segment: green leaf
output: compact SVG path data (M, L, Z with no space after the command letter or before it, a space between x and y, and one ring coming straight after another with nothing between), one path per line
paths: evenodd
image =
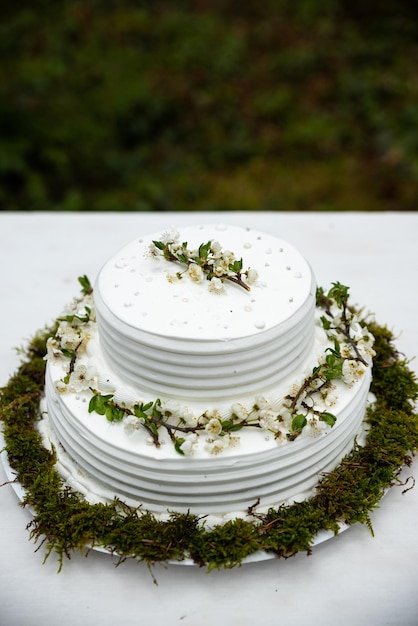
M83 275L84 276L78 277L78 281L80 284L82 288L82 293L86 295L91 294L93 290L93 289L89 280L87 276Z
M326 356L326 365L323 366L322 370L322 374L326 380L333 380L341 377L344 360L342 357L333 352Z
M181 445L184 443L185 439L180 437L176 437L174 440L174 446L177 453L184 456L184 453L182 449L181 450Z
M238 422L237 423L232 419L227 419L229 420L225 420L221 421L222 430L228 432L235 432L242 429L243 428L243 424Z
M159 419L161 418L161 413L158 409L157 407L161 406L161 401L160 399L156 399L154 403L150 406L152 406L152 417Z
M212 242L210 241L205 244L201 244L198 251L199 257L202 260L206 260L208 256L211 246Z
M321 318L322 325L325 330L329 330L331 326L331 321L327 318L325 316L321 316L320 320Z
M99 394L94 394L90 400L88 410L89 413L95 412L101 415L105 415L106 410L109 402L113 396L109 395L104 396Z
M74 355L75 354L75 350L63 348L64 349L61 349L62 354L67 357L71 359Z
M319 416L319 420L324 422L328 424L328 425L332 427L336 423L337 417L331 413L325 411Z
M242 257L240 260L236 260L232 263L229 264L229 270L235 273L239 273L242 269L243 265L243 262Z
M166 247L167 244L166 244L162 242L157 241L153 241L154 246L158 249L162 251L164 251Z
M118 422L122 420L124 416L124 411L115 406L109 405L107 405L105 411L105 415L108 421L113 422Z
M349 287L345 286L338 282L333 283L333 287L329 290L328 295L329 298L334 299L336 303L340 308L344 306L347 302L349 294Z
M300 431L306 426L307 422L306 416L302 414L298 414L293 418L292 423L292 431Z

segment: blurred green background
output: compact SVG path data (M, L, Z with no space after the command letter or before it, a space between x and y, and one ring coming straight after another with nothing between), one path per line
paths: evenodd
M418 3L408 0L214 0L154 1L104 0L74 1L8 0L3 3L0 31L0 208L4 210L116 211L221 210L416 210L418 201Z

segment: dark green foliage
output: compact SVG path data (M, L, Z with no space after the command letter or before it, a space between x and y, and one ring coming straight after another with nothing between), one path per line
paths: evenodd
M387 0L377 3L340 0L273 0L242 2L235 0L185 0L180 3L160 0L154 2L65 0L58 3L39 1L7 3L0 26L0 208L11 210L248 210L359 210L416 209L418 197L418 138L413 131L418 121L418 87L415 79L418 51L418 13L414 2Z
M64 556L70 557L72 551L89 549L94 546L104 546L116 553L122 563L128 556L151 563L173 559L192 558L196 563L209 569L239 565L245 557L263 549L280 557L288 557L299 551L310 553L315 535L322 529L338 533L341 523L364 523L372 530L370 514L377 506L387 488L400 483L398 476L400 467L411 464L410 454L418 450L418 420L413 403L418 393L418 385L414 374L409 370L405 361L399 359L389 330L374 323L370 329L376 337L373 390L378 398L366 417L370 427L366 446L354 448L334 471L323 476L313 497L303 502L271 510L265 515L255 515L255 502L248 511L254 518L254 523L237 519L209 529L196 515L172 513L168 521L161 521L145 510L130 508L118 500L108 504L90 505L77 493L63 485L54 467L55 455L44 449L35 425L39 417L39 403L43 390L43 380L39 373L44 371L45 363L39 353L40 345L45 346L47 334L37 336L28 351L27 359L0 394L0 412L9 460L26 492L25 504L32 507L35 515L30 525L31 537L46 544L46 556L56 551L61 568Z

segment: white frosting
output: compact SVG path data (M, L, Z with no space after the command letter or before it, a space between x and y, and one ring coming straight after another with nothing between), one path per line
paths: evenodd
M181 230L181 240L194 247L216 237L224 248L233 250L237 258L243 256L243 264L259 271L259 283L249 291L228 283L224 294L209 293L206 282L195 284L189 278L173 283L167 281L167 273L177 271L177 266L162 259L156 260L146 254L150 242L161 234L145 237L128 245L105 265L98 278L94 294L98 324L91 327L91 336L80 362L98 369L101 388L105 392L104 381L120 401L145 402L157 399L187 401L187 410L198 415L208 409L229 410L232 402L239 402L248 408L253 405L255 395L263 395L274 405L280 403L295 383L301 384L329 343L320 323L315 324L314 279L308 264L290 245L264 234L233 227L220 230L207 226ZM125 422L109 423L104 416L87 412L91 391L59 393L55 384L65 376L67 365L60 359L49 358L47 368L45 391L47 410L42 427L45 436L57 448L60 471L92 501L112 499L116 496L135 506L141 505L158 514L169 510L218 515L245 511L259 500L261 507L276 506L314 487L322 472L332 470L352 447L355 438L361 434L371 376L370 367L352 386L336 380L332 410L338 421L332 428L322 423L319 436L308 436L309 428L294 441L278 444L272 432L252 427L239 430L239 442L217 456L211 455L206 446L207 434L199 431L193 456L183 457L176 452L167 432L160 447L150 445L149 435L143 427L129 432Z
M59 440L71 459L75 460L80 470L76 478L82 491L86 492L90 500L111 499L117 496L134 505L142 504L146 508L157 513L173 510L197 513L224 513L232 511L244 511L258 500L263 507L277 505L313 487L317 483L321 473L333 469L352 447L355 437L362 433L362 425L370 381L369 372L352 388L338 384L338 401L333 410L337 417L337 425L319 437L301 437L290 443L278 445L272 435L258 429L246 429L240 433L239 447L225 450L220 456L205 454L203 444L192 458L179 456L167 440L159 449L148 443L145 431L140 429L129 435L121 422L109 423L102 415L88 414L88 391L77 394L58 394L55 389L52 368L48 367L46 386L46 398L49 418L54 433L53 442ZM63 466L68 466L68 460L58 449L58 455Z
M259 279L249 292L231 283L226 283L224 294L215 294L209 291L206 281L195 283L186 278L170 284L166 276L177 273L180 267L163 259L155 259L149 253L150 243L162 236L158 233L133 241L111 259L101 270L95 288L96 310L103 352L112 368L123 378L146 394L206 402L217 402L244 394L259 393L279 383L305 359L312 347L315 298L315 283L309 264L291 245L263 233L230 226L218 231L214 225L181 229L180 236L192 249L217 237L223 247L233 251L238 259L242 256L244 266L258 270Z

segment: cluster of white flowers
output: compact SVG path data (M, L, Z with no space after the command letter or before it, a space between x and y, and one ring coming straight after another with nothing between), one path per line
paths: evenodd
M347 385L351 386L363 376L368 368L372 364L373 358L376 354L373 348L374 342L374 337L367 328L361 324L360 319L357 313L346 311L347 318L343 319L341 310L336 307L333 310L333 316L332 327L327 330L328 337L336 339L340 344L341 357L344 359L342 370L342 379ZM346 337L343 336L340 329L345 328L347 321L349 325L349 337L351 341Z
M217 295L224 291L224 279L230 280L248 289L250 285L256 284L258 277L258 272L252 268L242 271L242 258L239 262L232 251L223 249L218 241L210 241L206 244L202 244L197 250L188 250L186 244L180 242L180 234L176 229L162 234L160 241L152 243L149 248L149 254L154 257L164 256L167 260L176 261L187 266L186 271L167 275L168 282L173 283L187 275L194 282L199 283L209 277L209 290Z
M226 450L226 449L236 447L239 443L241 439L237 436L229 433L225 433L224 436L215 438L207 438L205 444L205 450L214 456L218 455Z
M225 289L223 283L220 278L214 277L210 280L209 286L209 290L213 293L218 294L223 293Z
M68 364L66 372L62 379L56 382L55 386L60 393L71 392L79 393L88 389L97 382L98 376L97 366L92 360L88 360L84 363L77 362L71 357L85 357L87 344L90 340L95 320L95 313L92 295L85 295L82 300L74 300L62 314L55 335L47 341L47 353L44 359L59 359Z

